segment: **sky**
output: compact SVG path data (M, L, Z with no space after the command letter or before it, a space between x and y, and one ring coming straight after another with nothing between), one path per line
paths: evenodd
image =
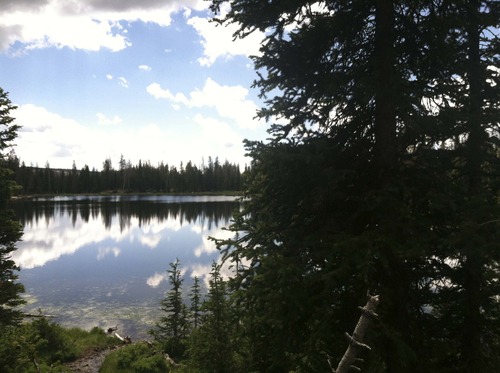
M262 104L257 91L250 86L256 77L250 55L257 55L264 35L256 33L244 40L233 40L234 27L223 27L209 21L213 16L208 8L210 2L199 0L0 0L0 86L9 93L9 99L19 108L11 113L22 127L15 142L15 154L27 165L56 168L71 168L74 163L79 170L86 165L100 171L105 160L110 158L115 169L121 156L135 165L139 160L148 161L154 166L162 162L176 166L191 160L195 165L207 164L208 156L243 166L250 163L242 143L243 139L262 140L267 139L266 122L254 118Z

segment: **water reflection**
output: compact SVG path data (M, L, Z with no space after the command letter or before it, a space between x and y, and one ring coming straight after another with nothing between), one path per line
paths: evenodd
M190 278L196 276L205 277L209 272L212 261L218 259L218 253L209 236L226 237L228 233L221 228L228 225L233 211L240 206L232 197L216 197L129 196L125 197L88 197L26 200L14 202L13 207L24 226L24 236L12 258L21 266L20 279L26 288L29 301L28 310L42 308L45 313L56 315L60 323L88 328L98 325L104 327L121 324L123 333L141 337L157 317L158 303L168 286L166 270L169 263L179 258L185 274L185 287L190 287Z

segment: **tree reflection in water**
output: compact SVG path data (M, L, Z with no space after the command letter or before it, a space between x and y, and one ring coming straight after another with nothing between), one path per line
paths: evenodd
M241 204L233 197L169 196L80 196L20 200L13 202L12 206L24 227L24 236L12 258L21 266L20 279L27 289L28 311L40 308L46 313L57 315L56 322L88 328L98 325L104 327L121 323L124 333L135 336L143 336L157 315L159 301L167 289L166 272L169 263L179 258L185 277L186 295L193 276L205 277L210 271L211 262L220 258L210 236L227 238L228 232L222 229L229 224L232 214Z

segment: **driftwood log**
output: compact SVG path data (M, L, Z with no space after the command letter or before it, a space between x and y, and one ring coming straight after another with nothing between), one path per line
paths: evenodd
M119 334L115 332L114 334L116 338L117 338L123 342L123 343L128 344L132 342L130 337L128 336L123 337L119 335Z
M349 345L344 355L338 365L336 369L331 368L333 373L347 373L351 368L355 370L359 371L362 370L353 364L358 360L357 356L361 350L365 348L370 350L371 348L362 342L366 331L372 318L377 317L375 311L379 303L379 295L374 296L368 295L368 300L365 306L360 308L362 313L351 337L348 333L345 333L349 343Z

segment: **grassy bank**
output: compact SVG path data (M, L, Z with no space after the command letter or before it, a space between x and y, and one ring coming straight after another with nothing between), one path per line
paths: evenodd
M96 327L89 331L76 328L64 328L57 324L50 321L44 317L37 317L18 326L5 327L0 333L0 370L4 373L18 373L45 372L49 373L62 372L71 372L65 365L82 357L91 355L96 352L112 348L122 343L119 339L106 334L104 330Z

